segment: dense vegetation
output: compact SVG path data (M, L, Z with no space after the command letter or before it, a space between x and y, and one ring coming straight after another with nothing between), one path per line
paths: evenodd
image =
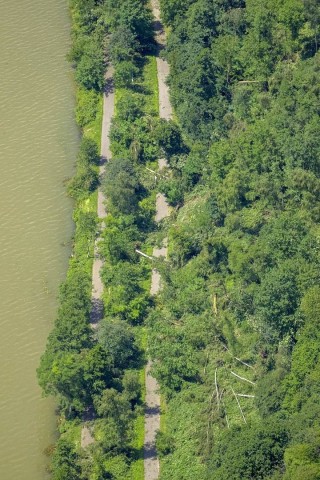
M167 153L172 175L162 183L162 189L176 208L171 220L164 228L169 238L170 264L162 266L165 285L155 310L149 315L152 351L156 364L155 371L167 400L166 429L159 435L158 446L162 456L161 480L206 479L320 479L319 434L319 406L318 402L320 349L318 328L320 300L319 275L319 175L320 171L319 86L320 59L318 51L320 9L316 1L284 0L280 2L204 0L162 0L163 17L170 31L166 55L171 65L170 83L172 99L185 144Z
M143 396L139 374L143 365L144 325L147 329L149 348L154 360L154 373L160 383L165 407L164 421L158 439L162 480L238 480L254 479L285 480L320 479L320 419L319 394L320 339L319 234L320 167L319 86L320 58L318 51L320 10L317 0L161 0L162 15L169 33L166 55L171 66L170 87L176 122L158 121L152 18L144 0L72 0L73 40L70 58L75 68L78 91L76 118L84 133L75 176L69 183L68 192L76 200L74 252L66 282L61 288L61 306L38 372L40 383L46 394L54 394L59 403L61 436L52 452L53 479L141 479L141 442L137 441L137 426L141 424ZM95 336L89 324L93 244L98 226L95 211L101 101L106 66L111 60L115 68L116 110L111 133L113 158L108 164L102 184L108 199L108 213L100 247L105 262L103 270L105 316ZM169 261L157 263L165 286L156 300L149 297L150 263L135 253L137 247L150 253L153 244L166 236L169 240ZM172 206L172 214L157 231L153 221L155 193L161 188ZM95 415L95 443L83 452L78 444L82 415ZM155 181L153 173L159 155L167 157L170 169Z
M135 245L144 241L153 224L154 200L139 173L139 165L156 158L156 147L150 144L148 133L150 127L144 115L157 116L157 109L148 105L156 93L149 90L145 75L155 67L155 63L148 65L144 55L153 50L152 16L148 9L141 9L142 2L138 0L109 1L72 0L70 4L72 19L72 46L69 57L74 67L77 84L77 99L76 118L83 134L78 156L76 174L67 184L68 194L76 200L74 217L76 225L73 252L66 281L61 287L59 313L38 370L39 383L46 395L54 395L58 404L60 437L53 449L48 449L52 456L51 466L52 478L58 480L87 480L141 478L141 441L141 418L143 436L143 392L140 373L144 366L143 352L144 334L141 325L147 309L150 305L149 291L150 266L143 262L135 252ZM110 60L115 68L115 84L117 89L116 114L112 131L112 147L115 158L108 164L103 186L108 198L108 215L99 250L105 261L102 277L107 287L105 297L105 317L95 332L90 325L93 246L100 227L96 214L97 188L101 180L98 174L101 122L101 95L105 85L104 74ZM94 421L94 443L84 450L79 447L83 419Z

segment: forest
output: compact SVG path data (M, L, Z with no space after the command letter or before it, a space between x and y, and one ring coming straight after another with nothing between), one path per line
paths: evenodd
M155 376L161 387L163 418L156 444L161 461L160 480L320 480L320 255L320 126L319 77L320 5L314 0L161 0L161 12L169 38L163 54L170 64L169 88L175 114L173 121L159 120L154 75L155 47L151 12L145 0L71 0L72 46L69 57L74 67L78 93L76 119L83 132L75 177L68 183L68 192L75 200L75 231L74 250L66 282L61 286L59 312L38 370L39 382L46 395L54 395L59 406L60 438L50 450L52 479L60 480L140 479L139 423L143 414L144 393L141 378L147 344L152 356ZM108 201L108 214L100 250L105 262L103 270L105 317L95 335L89 325L93 242L98 227L94 207L97 183L102 182ZM113 157L102 180L97 175L99 136L93 133L101 118L101 95L104 85L104 71L111 62L115 69L116 109L111 135ZM137 245L147 253L166 236L169 242L168 261L157 261L164 285L157 299L149 296L151 265L134 252ZM82 417L94 411L96 443L87 451L81 451L78 440ZM171 215L158 226L154 222L155 195L160 188L171 204ZM168 169L155 181L146 168L153 169L160 154L168 160Z

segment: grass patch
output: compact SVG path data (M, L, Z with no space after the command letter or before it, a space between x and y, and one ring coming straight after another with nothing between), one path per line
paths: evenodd
M100 95L97 110L97 114L94 120L84 127L83 131L83 135L86 137L91 139L95 141L98 146L100 151L100 149L102 132L102 128L103 106L103 95Z
M157 65L155 56L148 56L144 58L145 62L140 76L132 87L132 92L144 92L140 93L143 97L145 101L145 105L143 111L145 115L157 116L159 113L158 88ZM116 117L118 113L118 103L122 101L128 94L130 90L127 88L121 88L119 87L115 89L115 106L114 117Z
M159 91L158 84L157 65L155 56L146 56L146 62L144 67L143 76L143 84L145 88L148 93L149 99L146 106L146 114L153 115L159 115Z
M78 420L68 420L70 421L64 420L59 426L59 430L61 435L67 440L75 445L76 449L79 449L81 445L81 434L82 426L81 422L77 419Z
M85 198L76 202L73 213L73 217L75 224L75 231L73 241L73 252L70 261L67 276L72 275L74 269L80 269L86 272L91 278L94 253L94 247L96 228L95 229L85 224L84 218L88 213L96 214L97 208L98 191L97 189ZM96 114L93 120L92 120L82 128L82 136L93 140L97 145L98 151L100 151L102 130L103 104L103 95L99 95L98 101L96 109ZM82 102L90 94L86 90L78 89L77 102ZM99 167L93 166L98 171Z
M132 480L143 480L144 476L144 460L143 456L144 438L144 414L141 414L136 418L134 426L135 436L135 441L133 445L137 453L136 459L133 462L131 466L131 476ZM144 375L143 376L144 381Z

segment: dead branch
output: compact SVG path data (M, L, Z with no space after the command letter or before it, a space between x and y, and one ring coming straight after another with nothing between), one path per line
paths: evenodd
M154 259L154 258L144 253L137 249L135 249L135 252L144 257L148 259L153 261Z
M242 397L251 398L255 398L255 395L240 394L236 394L237 396Z
M242 84L257 83L262 83L266 81L264 80L241 80L243 81L238 81L238 84Z
M225 415L225 419L227 424L228 430L230 428L229 419L228 421L228 417L229 416Z
M147 171L155 175L154 176L155 180L159 179L158 178L158 177L166 179L168 178L168 175L163 174L155 171L147 167L145 167Z
M220 399L218 387L217 380L217 367L215 370L215 382L216 394L218 409L219 411L220 405Z
M210 422L210 417L207 423L206 439L206 445L208 449L209 442L209 438Z
M234 372L232 371L231 370L231 374L238 378L239 379L247 382L253 385L255 385L255 383L249 380L244 377L242 377Z
M220 403L222 400L222 398L224 394L225 390L221 390L220 397L219 396L220 399Z
M227 424L228 430L230 427L230 425L227 413L226 412L226 408L224 400L223 401L222 396L224 392L224 389L221 394L221 397L220 398L223 405L224 410L225 414L225 419Z
M248 364L240 359L236 357L234 357L237 361L246 366L252 369L253 369L253 366Z
M235 397L236 400L241 413L242 417L244 421L244 423L248 423L247 422L242 409L238 399L237 396L232 388L231 387L232 392Z
M249 364L248 364L237 357L233 356L229 349L228 349L226 345L221 342L223 347L232 357L242 364L252 369L253 369L253 366Z
M218 314L217 303L217 294L214 294L213 297L213 311L216 316Z
M206 375L206 368L208 364L209 354L209 352L207 352L206 361L203 372L204 375Z

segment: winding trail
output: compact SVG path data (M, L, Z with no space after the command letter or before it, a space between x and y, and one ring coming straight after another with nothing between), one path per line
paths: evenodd
M110 65L105 77L106 83L103 99L103 115L102 124L101 147L100 153L101 157L99 171L100 177L104 174L106 162L111 158L110 141L109 136L112 118L114 113L115 97L113 83L113 69ZM93 329L97 328L99 322L104 316L102 295L103 291L103 285L100 272L103 265L103 261L98 252L98 245L101 238L96 238L94 249L94 258L92 272L92 307L90 317L90 322ZM87 412L83 419L85 423L82 428L81 435L81 447L86 448L95 441L89 423L93 418L92 412ZM100 186L98 190L97 213L98 217L101 223L101 232L105 227L104 220L107 214L105 206L105 197Z
M155 444L156 434L160 427L160 402L159 385L150 372L153 364L149 358L146 368L145 375L146 399L145 424L144 457L144 480L158 480L160 468ZM169 66L167 62L160 57L160 52L164 48L166 39L164 29L160 17L160 10L158 0L152 0L151 4L155 20L154 25L158 46L157 59L158 84L159 88L159 117L168 120L172 119L172 109L169 96L169 89L166 83L166 79L169 73ZM159 222L169 215L169 207L165 197L162 193L158 193L156 199L156 212L155 221ZM161 280L159 272L154 268L152 274L151 288L150 293L155 296L159 291L161 287ZM162 246L153 250L153 257L167 256L167 239L165 239ZM160 170L167 166L166 159L159 159L158 164Z

